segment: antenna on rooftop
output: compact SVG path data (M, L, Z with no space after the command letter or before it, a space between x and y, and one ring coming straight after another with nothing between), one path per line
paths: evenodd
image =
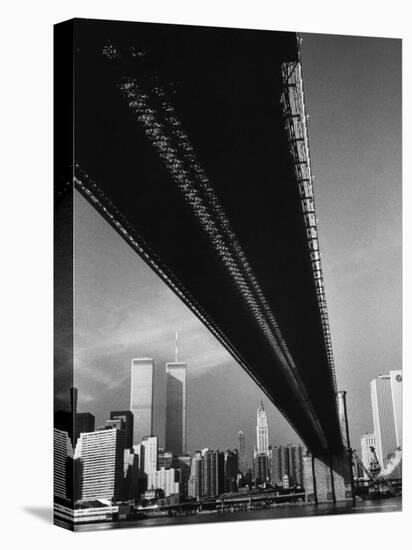
M175 363L179 362L178 361L178 333L176 330L175 337Z

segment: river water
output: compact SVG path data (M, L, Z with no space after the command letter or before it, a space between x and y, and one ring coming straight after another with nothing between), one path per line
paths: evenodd
M316 516L335 514L351 514L402 511L402 501L400 496L381 500L359 501L354 508L351 502L343 502L335 504L327 503L317 505L304 503L296 504L282 504L266 509L259 510L217 513L199 513L191 516L175 517L159 517L137 520L104 523L88 525L76 525L76 531L86 531L119 528L190 524L213 522L269 519Z

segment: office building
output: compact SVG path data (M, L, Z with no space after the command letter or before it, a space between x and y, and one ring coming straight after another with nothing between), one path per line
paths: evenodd
M302 446L298 445L288 445L289 474L289 481L290 485L303 485L303 450Z
M297 484L303 486L303 449L301 445L294 445L288 444L287 446L281 445L272 447L272 456L270 474L272 484L283 485L284 476L287 475L289 484L293 485Z
M188 495L193 498L197 499L203 496L203 473L204 459L200 451L196 451L195 456L192 458L191 465L190 475L188 487Z
M283 447L273 446L272 449L271 472L271 480L272 484L276 484L281 485L283 478L283 473L285 470L284 462L282 462L282 451Z
M153 435L153 397L154 375L154 361L150 358L136 358L132 360L131 371L131 385L130 410L133 415L133 445L139 444L143 437Z
M139 462L141 471L147 475L157 470L158 466L158 440L157 436L144 437L139 445L134 446L135 453L139 455Z
M256 454L268 454L269 441L268 434L268 430L267 415L262 402L260 406L257 410L257 425L256 427L257 439Z
M204 453L203 476L203 497L214 497L224 492L224 453L217 450L208 450Z
M158 489L163 491L165 497L172 495L180 494L179 476L179 472L173 468L168 469L162 468L160 470L156 470L151 472L148 476L148 490L154 490Z
M184 455L179 457L174 457L171 466L173 468L179 472L180 494L185 497L188 496L189 485L189 481L191 470L191 457L187 455Z
M173 453L169 451L166 451L162 449L158 449L158 468L160 469L163 467L167 469L172 467L173 457Z
M255 482L257 486L265 485L269 480L268 455L264 453L257 453L254 458L254 476Z
M178 335L176 332L176 341L175 362L166 363L166 450L171 451L174 456L183 456L186 451L186 363L178 361Z
M397 430L394 411L400 410L399 403L401 395L397 390L401 383L402 378L398 381L389 374L379 376L378 378L371 381L371 395L373 419L374 431L376 446L376 454L381 467L386 468L388 462L395 452L398 445L397 434ZM401 437L400 424L398 416L398 437ZM396 400L396 410L394 405Z
M140 456L133 450L125 449L124 458L124 485L125 489L124 496L126 500L137 500L147 487L147 478L140 466Z
M176 456L181 456L185 454L186 450L186 363L166 363L166 449L171 452Z
M246 461L245 446L245 437L243 431L240 430L238 433L239 456L239 470L242 474L246 471L247 467Z
M106 422L105 426L99 429L116 429L121 430L125 432L125 422L121 419L108 419Z
M103 429L105 430L81 434L76 450L75 456L80 458L81 468L81 500L109 499L118 500L123 499L124 461L124 446L125 436L124 431L115 429Z
M133 445L133 433L134 417L132 412L128 410L124 410L122 411L114 411L110 412L110 419L120 419L124 421L125 427L126 436L125 441L125 445L127 449L131 449ZM149 433L144 435L150 435Z
M54 468L53 472L54 488L54 496L66 500L72 500L73 494L73 449L70 437L68 432L54 428L54 452L53 456Z
M391 386L392 402L394 415L396 442L398 448L402 449L402 370L394 370L389 372L390 378Z
M224 488L225 492L232 492L237 491L237 476L239 469L239 462L238 455L237 451L232 451L228 449L224 454Z
M121 505L113 505L110 503L103 500L97 500L92 503L88 502L76 504L75 508L54 503L54 515L68 523L77 525L86 523L88 524L112 521L114 516L118 518L122 515L126 517L129 508ZM119 513L121 508L124 508L123 514Z

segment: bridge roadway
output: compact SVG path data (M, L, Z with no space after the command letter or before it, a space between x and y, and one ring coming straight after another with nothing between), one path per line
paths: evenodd
M74 156L76 162L75 185L117 231L192 310L237 360L278 408L314 454L339 453L343 447L336 402L336 389L319 252L302 85L299 44L296 34L145 24L133 24L76 20L75 73L76 78ZM71 181L63 178L55 196L64 202Z

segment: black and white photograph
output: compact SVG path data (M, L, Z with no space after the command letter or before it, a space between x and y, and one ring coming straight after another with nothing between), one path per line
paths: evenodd
M54 522L74 530L223 521L401 510L402 488L401 229L401 39L322 35L288 32L76 19L55 26L56 175L55 200L55 341Z
M3 7L2 46L2 300L2 547L100 548L127 547L181 549L284 547L312 549L391 549L404 547L410 527L410 468L408 380L410 310L410 195L408 181L410 67L411 43L407 3L302 1L292 3L169 0L90 0L63 2L17 0Z

